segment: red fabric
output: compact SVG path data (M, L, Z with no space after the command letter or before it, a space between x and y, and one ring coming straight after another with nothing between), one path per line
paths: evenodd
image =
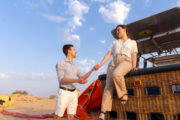
M98 107L101 107L102 98L102 94L101 83L99 80L97 80L92 93L91 96L91 97L87 106L86 109L88 111Z
M82 106L83 109L84 107L84 110L88 111L98 107L101 107L102 98L102 94L101 83L99 80L97 80L93 82L81 95L78 100L79 101L78 104ZM83 120L87 119L85 115L84 118L81 120ZM77 109L77 114L79 111L79 109Z
M9 112L5 110L2 110L1 113L5 115L10 115L15 117L24 118L32 118L41 119L52 118L54 114L55 113L50 114L36 115L30 115L21 113L13 112Z
M95 81L82 93L78 99L78 103L77 112L76 116L81 120L89 120L90 118L90 117L87 112L88 111L101 106L102 97L101 82L98 80ZM54 115L54 113L50 114L36 115L23 114L23 113L10 112L3 110L1 111L0 112L1 114L15 116L13 117L26 118L32 118L41 119L52 118ZM67 112L65 112L64 116L67 116Z
M83 109L82 106L78 105L76 116L77 117L81 120L90 120L90 117L86 111L86 110Z
M96 81L92 83L79 97L78 102L79 106L80 104L84 109L86 107L91 97L91 95L93 91L95 84Z

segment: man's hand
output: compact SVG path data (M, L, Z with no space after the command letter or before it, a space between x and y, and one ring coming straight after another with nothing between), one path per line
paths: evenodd
M98 64L94 66L95 71L96 70L99 70L100 66L101 68L100 64Z
M78 83L83 84L88 83L86 82L88 81L83 79L85 78L81 77L78 79Z

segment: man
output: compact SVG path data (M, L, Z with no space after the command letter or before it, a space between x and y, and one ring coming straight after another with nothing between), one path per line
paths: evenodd
M94 70L94 68L84 75L82 73L78 68L73 62L73 60L76 56L76 51L72 44L68 44L63 46L63 51L66 57L66 59L61 61L57 63L56 68L58 77L59 85L59 90L57 96L56 105L56 109L54 117L54 120L60 120L63 115L67 107L68 120L74 120L74 115L76 114L76 110L78 105L78 95L75 84L78 83L83 84L87 83L87 80L86 80L91 74Z

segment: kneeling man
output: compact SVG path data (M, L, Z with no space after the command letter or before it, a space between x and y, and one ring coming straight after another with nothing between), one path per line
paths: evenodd
M63 115L67 107L68 120L74 120L74 116L76 113L77 108L78 104L78 95L75 84L78 83L83 84L87 83L87 80L86 80L91 74L94 70L94 66L89 72L84 75L82 73L79 69L73 62L73 60L76 56L76 51L72 44L68 44L63 46L63 51L66 57L65 59L57 63L56 67L58 78L59 84L59 88L56 101L56 109L54 117L54 120L60 120Z

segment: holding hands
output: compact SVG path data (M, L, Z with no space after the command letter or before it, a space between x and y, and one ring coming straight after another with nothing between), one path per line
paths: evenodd
M77 82L81 84L85 84L89 81L86 80L95 69L96 71L99 70L100 66L101 68L101 64L96 64L90 71L83 76L80 77Z
M96 71L100 69L99 68L102 66L100 64L96 64L94 67L94 68Z

